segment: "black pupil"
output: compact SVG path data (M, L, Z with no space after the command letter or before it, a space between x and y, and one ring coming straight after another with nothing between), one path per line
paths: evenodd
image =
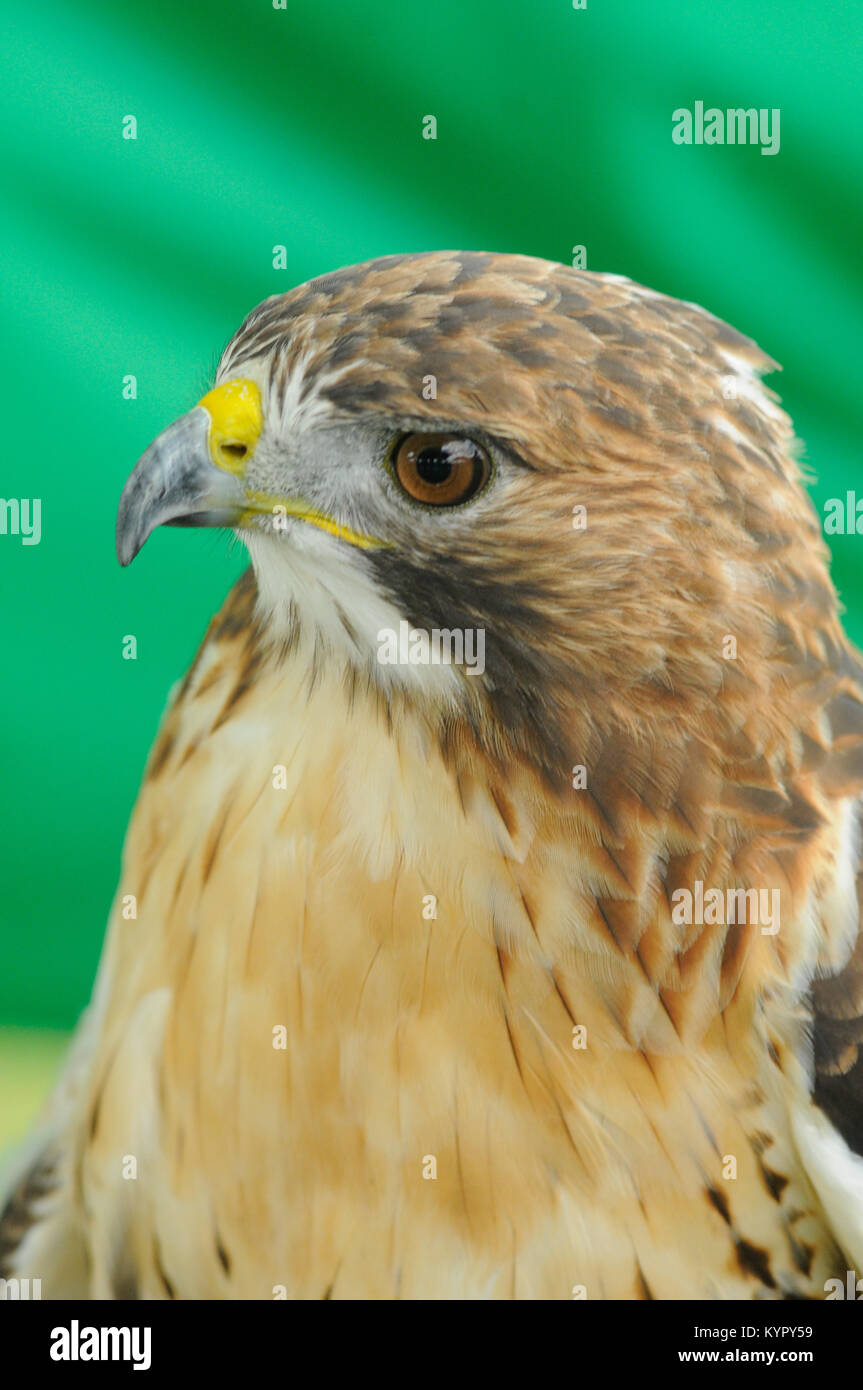
M418 475L423 481L430 485L439 485L447 481L452 471L453 466L446 456L443 446L430 446L423 449L416 458L416 467Z

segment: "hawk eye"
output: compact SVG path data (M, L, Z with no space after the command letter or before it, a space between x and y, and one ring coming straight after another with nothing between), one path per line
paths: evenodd
M393 456L393 470L400 487L414 500L431 506L454 506L468 501L480 491L490 477L491 467L487 452L474 441L465 437L441 433L413 433L398 441Z

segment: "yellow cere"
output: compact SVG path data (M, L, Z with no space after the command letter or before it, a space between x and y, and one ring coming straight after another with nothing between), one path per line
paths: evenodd
M262 431L262 414L260 389L252 380L238 379L224 383L207 393L198 404L207 410L211 421L208 439L211 456L217 467L238 476L242 476Z

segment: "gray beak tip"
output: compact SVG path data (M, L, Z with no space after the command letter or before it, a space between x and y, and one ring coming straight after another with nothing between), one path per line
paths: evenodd
M126 483L119 501L116 528L116 550L120 565L125 568L133 561L155 528L162 525L207 526L230 525L242 511L244 495L238 479L217 469L210 460L207 442L210 419L207 410L197 407L165 430L144 453Z
M119 502L116 526L115 540L117 557L120 565L125 568L133 561L142 548L150 533L150 527L142 531L139 510L135 504L135 493L130 490L127 483Z

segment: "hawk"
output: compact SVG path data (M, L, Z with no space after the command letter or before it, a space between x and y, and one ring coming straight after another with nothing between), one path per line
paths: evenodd
M216 617L165 716L135 806L95 992L53 1102L19 1167L0 1225L3 1273L41 1278L43 1297L467 1299L823 1298L830 1281L863 1264L863 948L858 810L863 782L863 664L844 636L818 519L803 487L790 422L760 378L776 366L753 342L702 310L625 280L516 255L446 252L388 257L326 275L256 307L225 348L212 391L147 449L124 487L116 526L119 561L129 564L157 525L233 527L252 562Z

